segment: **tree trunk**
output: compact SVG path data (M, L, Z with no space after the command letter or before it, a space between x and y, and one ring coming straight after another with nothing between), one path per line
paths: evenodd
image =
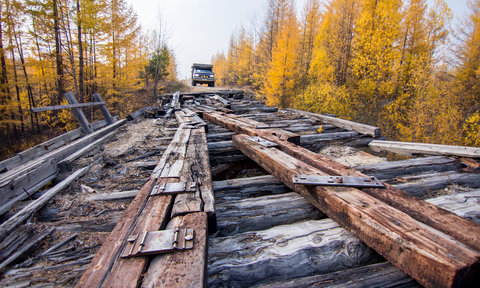
M58 13L57 0L53 0L52 3L54 22L55 44L56 65L57 75L57 92L58 92L56 104L59 105L61 104L62 98L65 92L64 85L63 67L62 60L61 42L61 38Z
M80 4L80 0L77 0L77 20L78 18L77 25L78 44L79 62L79 77L78 81L79 87L79 94L78 96L80 100L80 102L84 102L84 71L83 73L84 68L83 47L82 38L82 34Z

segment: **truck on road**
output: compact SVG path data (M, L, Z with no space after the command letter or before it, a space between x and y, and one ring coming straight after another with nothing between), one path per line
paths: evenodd
M202 64L194 63L192 66L192 86L196 86L196 84L208 84L209 87L214 87L215 85L215 80L213 70L213 65L209 64Z

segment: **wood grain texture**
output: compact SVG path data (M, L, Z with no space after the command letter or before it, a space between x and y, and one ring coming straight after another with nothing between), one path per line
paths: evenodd
M415 219L442 232L447 234L468 245L480 251L480 225L476 224L450 212L424 201L390 185L386 184L386 189L363 189L363 191L383 202L408 214ZM366 175L354 169L339 163L327 157L323 156L277 137L266 133L262 137L278 144L280 150L307 164L320 170L329 175L336 175L366 177ZM226 127L231 121L226 117L211 113L209 117L214 119L218 125ZM233 132L242 133L241 129L235 126L229 125ZM236 119L243 118L240 116L236 116ZM255 135L255 131L249 131Z
M206 279L207 243L208 228L207 227L207 215L203 211L173 218L167 225L167 229L172 229L176 227L186 227L195 229L194 247L192 250L176 251L172 253L156 256L152 259L143 281L140 287L204 287Z
M457 156L473 158L480 158L480 148L460 146L443 145L424 143L401 142L393 141L380 141L376 140L369 143L369 147L376 151L386 151L404 155L421 154L434 155Z
M344 187L338 188L314 186L296 185L292 184L292 176L300 174L308 174L325 175L325 173L286 154L275 148L266 148L246 139L246 135L237 135L233 137L235 146L257 163L288 186L301 194L312 204L361 239L385 258L424 285L430 287L449 287L459 285L468 285L480 280L479 268L480 252L473 249L418 221L401 211L357 189Z

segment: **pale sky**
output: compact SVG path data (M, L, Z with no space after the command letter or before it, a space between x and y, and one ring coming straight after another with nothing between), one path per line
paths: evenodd
M212 56L219 51L224 51L228 49L230 39L233 32L238 30L243 25L250 31L254 23L261 24L262 12L267 0L139 0L127 0L137 13L138 19L144 30L152 30L157 27L159 10L168 28L168 46L173 49L176 57L180 79L189 78L191 63L210 63ZM457 19L465 15L467 0L446 0ZM302 9L305 0L295 0L298 12ZM454 19L454 23L459 22Z

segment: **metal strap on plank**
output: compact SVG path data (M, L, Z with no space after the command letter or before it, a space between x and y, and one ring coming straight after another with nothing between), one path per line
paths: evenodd
M248 137L247 139L260 145L268 148L271 147L276 147L279 145L275 143L260 137L256 136L250 136L252 137Z
M133 234L128 237L127 242L121 254L122 258L159 254L172 252L176 250L185 250L192 249L194 244L194 230L189 228L180 228L176 227L175 229L145 232L140 234Z
M172 183L162 183L155 185L155 186L150 194L151 196L158 195L167 195L183 193L194 192L196 191L197 183L195 182L174 182Z
M337 186L356 187L385 188L384 184L375 177L364 177L342 176L328 176L312 175L300 174L302 175L293 176L293 183L296 184L310 185L321 186Z

